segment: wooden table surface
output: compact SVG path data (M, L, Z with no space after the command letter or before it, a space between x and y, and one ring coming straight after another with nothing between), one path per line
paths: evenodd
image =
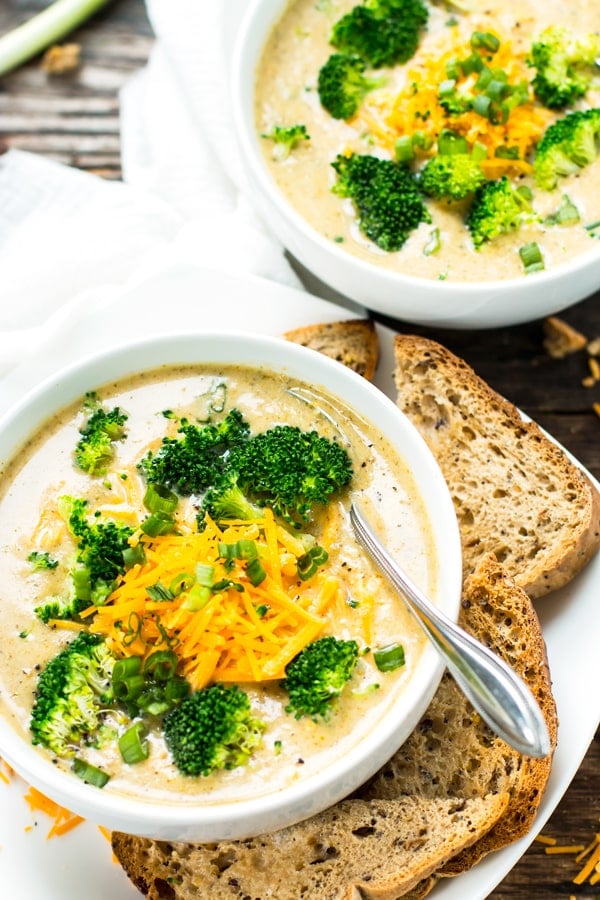
M142 0L116 0L73 36L82 47L82 65L73 75L47 76L36 60L0 81L0 143L31 151L114 180L120 178L118 89L145 62L154 40ZM491 384L540 423L581 460L596 477L600 479L600 417L594 412L593 403L600 402L600 385L591 388L581 385L587 371L587 354L582 351L561 360L551 359L544 349L542 321L488 332L420 330L439 340L466 359ZM600 886L578 888L570 881L578 868L571 856L546 856L541 845L535 843L492 895L493 900L522 900L600 896ZM543 832L563 843L586 843L600 827L600 736L598 732L575 778ZM562 317L591 339L600 336L600 292L563 313ZM2 0L0 7L0 35L47 5L45 0ZM581 691L598 691L599 685L586 685Z

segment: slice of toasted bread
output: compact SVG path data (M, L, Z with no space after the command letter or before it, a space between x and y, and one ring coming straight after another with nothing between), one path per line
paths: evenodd
M510 793L510 802L506 811L493 828L467 849L458 854L438 872L438 876L458 874L468 869L486 854L510 844L530 831L551 770L551 756L541 759L525 757L494 735L472 708L450 675L445 674L433 700L417 727L396 754L356 795L364 799L385 798L391 800L404 795L466 799L496 791ZM505 571L491 553L480 562L474 574L467 579L464 586L460 620L463 627L496 652L528 683L541 708L547 723L553 748L556 744L557 718L544 642L538 617L528 596Z
M524 421L517 408L490 388L465 362L434 341L411 335L396 335L394 348L397 402L423 436L437 460L453 497L461 533L465 574L473 571L478 560L492 550L508 571L533 599L563 586L579 572L600 546L600 496L589 480L558 446L534 423Z
M130 879L150 900L206 898L212 900L298 900L301 896L326 900L392 900L418 884L436 868L474 840L475 836L490 828L502 813L508 801L507 795L494 794L486 798L433 800L423 797L406 797L396 800L346 800L307 821L281 831L242 841L225 841L211 845L158 842L114 832L112 842L114 852Z
M379 357L379 343L376 329L372 319L352 319L342 321L314 324L287 331L283 335L286 339L318 351L342 363L371 381L374 377Z
M437 878L462 871L488 852L522 836L530 827L550 772L550 759L528 760L493 735L474 712L450 676L446 674L424 718L409 739L373 779L351 797L312 819L275 833L250 840L204 845L159 842L117 834L113 835L114 852L132 881L153 900L163 897L160 885L170 884L168 897L179 900L195 897L293 900L302 896L331 900L359 897L363 900L391 900L408 893L412 900L426 896ZM556 717L542 636L535 611L527 595L505 573L493 556L488 557L464 586L462 623L518 669L539 698L548 721L553 743L556 735Z

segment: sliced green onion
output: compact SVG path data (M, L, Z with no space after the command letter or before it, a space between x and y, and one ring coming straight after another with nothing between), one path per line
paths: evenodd
M219 557L225 560L231 560L236 559L237 543L228 543L221 540L218 544L218 549Z
M143 672L145 676L150 676L161 682L166 682L175 675L178 662L178 658L174 652L169 650L158 650L149 655L144 664Z
M474 160L479 162L487 158L488 154L488 150L486 146L479 142L474 142L471 152L471 155Z
M146 678L141 674L132 674L125 678L121 678L116 680L113 677L113 690L115 698L122 703L130 703L138 698L146 685Z
M484 66L479 74L477 81L475 83L475 89L478 91L484 91L493 79L494 75L493 71L489 66Z
M124 680L133 675L136 675L141 672L142 666L142 661L141 657L135 656L130 656L116 661L113 668L112 677L113 682Z
M467 76L474 73L480 73L484 67L484 63L481 57L478 53L474 53L458 63L464 76Z
M590 232L594 231L600 227L600 220L594 222L584 226L586 230Z
M258 551L256 543L254 540L246 539L239 539L237 543L237 552L236 554L239 559L245 560L249 560L254 558L258 555Z
M403 646L399 644L395 643L374 651L373 656L375 663L378 669L383 672L392 671L399 668L405 664L405 655Z
M196 578L194 574L187 572L181 572L170 581L169 590L174 598L178 596L183 592L187 591L192 587L196 580Z
M156 685L151 685L136 698L136 703L139 709L146 713L155 716L161 715L168 711L169 705L164 695L162 688Z
M455 155L468 153L468 143L465 138L448 129L444 129L441 133L438 139L438 155Z
M449 97L455 92L456 84L456 79L446 79L440 83L438 90L438 96L441 98Z
M561 204L556 213L550 216L545 220L547 224L568 225L575 224L580 221L580 217L579 210L567 195L563 195Z
M259 558L255 557L249 561L246 567L246 573L252 585L256 587L261 584L266 577L266 572Z
M123 550L123 562L126 569L131 569L135 564L143 565L146 561L146 556L143 544L139 543L133 547L128 547Z
M505 81L494 78L490 81L485 90L485 95L494 101L501 101L510 94L511 90L510 86Z
M231 589L235 590L240 593L244 591L244 586L240 583L227 578L219 580L213 584L211 589L212 593L216 593Z
M419 129L414 132L411 138L413 146L425 150L430 149L433 145L433 138L424 131Z
M533 193L530 187L526 185L520 185L516 190L516 194L521 198L528 203L533 199Z
M500 41L498 37L490 32L482 32L476 31L471 34L470 43L474 49L484 49L496 53L500 46Z
M23 24L4 35L0 40L0 76L19 66L62 39L77 28L105 4L109 0L58 0Z
M255 611L260 618L264 618L269 610L269 606L266 604L261 604L254 607Z
M81 758L75 757L72 764L73 773L90 785L100 788L104 787L109 780L110 776L105 772L87 762Z
M459 65L457 60L453 60L446 63L445 69L447 78L456 81L458 80L460 73Z
M78 567L72 573L72 579L75 592L76 598L83 601L89 601L91 598L91 570L87 567Z
M415 156L414 146L412 138L410 135L403 135L396 140L394 151L396 161L400 163L407 163L413 160Z
M301 580L307 580L315 574L318 570L319 566L324 565L328 559L328 553L323 547L316 545L309 549L308 552L299 557L297 561L297 572Z
M491 121L492 115L492 102L491 98L484 94L478 94L473 101L473 108L474 112Z
M212 587L214 580L214 576L215 570L212 564L197 563L195 570L195 574L198 585L206 587Z
M153 513L141 523L140 527L141 531L151 537L167 534L173 531L174 525L174 519L169 516L164 516L158 513Z
M191 611L199 611L205 607L213 595L212 594L211 586L203 585L196 583L188 592L186 597L182 604L182 608Z
M152 483L147 488L143 500L145 506L151 512L166 517L170 517L176 510L178 503L178 499L177 495L164 485Z
M523 264L526 275L536 271L544 270L545 266L542 254L538 244L534 241L519 248L519 254Z
M122 758L125 763L130 765L138 763L148 758L149 754L149 746L147 741L142 741L145 731L144 726L142 722L136 722L121 735L118 741L118 745Z
M519 159L519 148L516 146L507 147L509 146L500 146L495 149L494 154L496 158L503 159Z
M187 696L191 692L191 687L188 681L184 678L180 676L174 676L166 682L164 689L164 693L165 699L168 703L170 708L175 705Z
M441 247L440 230L439 228L434 228L430 233L429 238L423 249L423 255L428 256L433 255L439 251Z
M146 592L150 599L157 602L169 601L174 599L174 594L159 581L152 585L146 586Z

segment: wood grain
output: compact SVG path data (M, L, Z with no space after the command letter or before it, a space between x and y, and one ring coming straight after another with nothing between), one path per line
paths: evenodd
M154 41L142 0L116 0L72 37L81 44L82 66L70 76L50 76L41 71L38 59L0 81L0 140L6 145L28 150L111 179L120 178L118 91L131 74L144 65ZM600 420L591 404L600 401L600 384L588 389L581 384L588 370L584 351L560 360L550 359L543 346L543 325L540 321L517 327L483 332L458 332L429 329L413 329L432 336L466 359L489 383L531 415L582 461L596 477L600 478ZM598 887L575 888L571 880L578 868L571 857L546 857L542 846L535 843L492 895L493 900L523 900L598 896ZM561 842L587 842L600 826L600 736L598 732L570 788L544 830ZM591 338L600 335L600 292L564 313L564 318ZM0 7L0 33L15 26L46 5L42 0L2 0ZM377 317L400 330L408 330L404 324ZM598 691L598 685L588 685L583 690Z

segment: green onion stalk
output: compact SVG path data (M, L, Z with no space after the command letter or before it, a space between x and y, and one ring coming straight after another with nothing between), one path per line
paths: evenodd
M44 10L13 30L0 37L0 77L26 62L75 30L103 6L107 4L108 0L56 0Z

